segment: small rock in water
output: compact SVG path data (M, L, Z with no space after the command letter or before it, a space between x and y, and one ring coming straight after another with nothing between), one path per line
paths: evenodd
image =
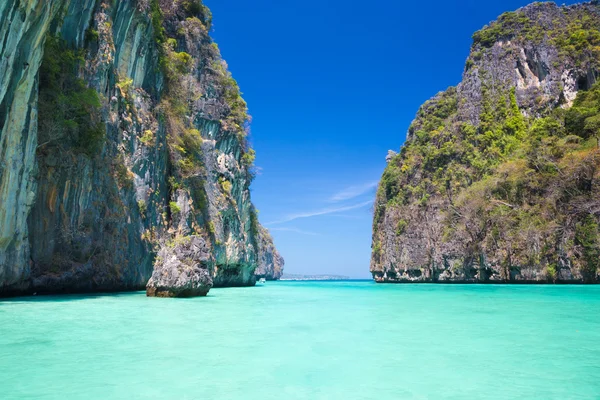
M213 284L209 270L209 266L212 261L210 249L203 238L196 236L191 236L177 239L174 244L163 246L158 255L153 274L147 285L147 296L154 297L191 297L206 296Z

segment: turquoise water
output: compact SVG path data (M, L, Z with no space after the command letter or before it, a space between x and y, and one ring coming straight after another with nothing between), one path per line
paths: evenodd
M296 283L281 282L253 288L212 290L207 298L183 300L146 298L143 293L97 296L34 297L0 302L0 398L5 399L345 399L600 399L600 286L488 286L376 285L370 282Z

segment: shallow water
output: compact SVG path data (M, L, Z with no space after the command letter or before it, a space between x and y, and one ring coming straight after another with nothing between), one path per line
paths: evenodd
M0 398L10 399L322 399L600 399L600 286L543 286L377 285L371 282L279 282L253 288L212 290L207 298L181 300L146 298L144 293L95 296L58 296L14 299L0 302Z

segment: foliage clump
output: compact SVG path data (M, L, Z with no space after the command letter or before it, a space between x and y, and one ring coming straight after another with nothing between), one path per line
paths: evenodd
M592 137L597 138L600 136L600 87L597 85L590 90L579 93L574 102L572 107L566 112L565 119L565 129L567 134L581 137L583 139L587 139Z
M177 202L172 201L169 204L170 211L172 215L176 215L180 213L181 212L181 208L178 206Z
M256 153L254 149L250 149L244 153L242 157L242 164L246 166L246 167L250 167L254 164L256 157Z
M182 0L183 6L187 14L193 17L199 17L204 26L209 30L211 29L212 25L212 14L209 8L204 5L201 0Z
M98 93L93 89L88 87L83 79L78 77L79 68L83 65L84 59L82 51L70 48L65 41L57 37L47 36L44 56L40 70L39 99L39 138L40 146L48 145L65 144L91 157L99 153L102 148L106 135L106 126L102 119L102 105Z
M229 180L225 179L220 179L220 183L222 188L225 193L230 194L233 188L233 186L231 182Z
M146 200L139 200L138 203L138 208L143 217L144 216L145 216L147 209L147 205L145 201Z
M147 146L151 146L153 145L155 141L155 137L153 132L151 131L153 130L145 130L143 134L140 138L140 140L143 144Z
M510 39L518 32L528 33L532 28L531 20L521 12L508 12L501 15L497 21L485 27L481 30L476 32L473 36L473 40L475 44L479 44L484 47L491 47L498 41Z

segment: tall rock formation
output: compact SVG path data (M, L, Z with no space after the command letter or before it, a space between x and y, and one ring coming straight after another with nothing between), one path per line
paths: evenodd
M262 226L258 228L260 232L259 239L258 266L255 271L257 279L263 278L268 281L279 280L283 274L284 264L284 260L275 247L273 243L273 240L268 230Z
M409 130L407 141L398 155L392 155L379 186L375 207L371 271L376 282L578 282L598 282L600 195L600 153L597 146L600 133L600 86L596 84L600 67L600 5L592 2L560 7L552 3L534 3L515 12L506 13L473 36L473 43L461 84L439 94L422 106Z
M192 237L206 245L201 262L215 286L253 286L260 253L274 251L274 246L260 234L260 225L250 198L249 186L253 178L254 151L248 146L248 108L209 34L212 18L209 10L198 0L135 0L115 2L107 0L8 0L0 3L0 295L40 292L105 291L143 289L152 275L157 252L174 253L181 241ZM155 264L164 268L162 259Z

